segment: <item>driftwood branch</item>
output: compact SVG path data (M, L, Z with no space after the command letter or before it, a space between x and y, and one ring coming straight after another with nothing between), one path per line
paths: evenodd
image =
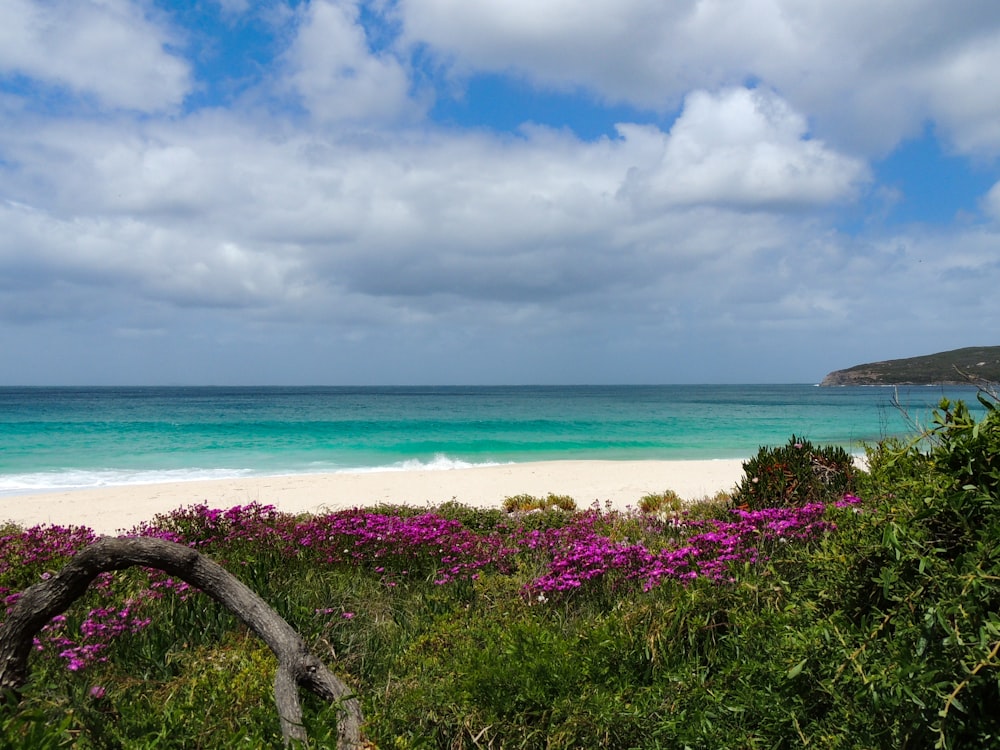
M101 573L137 566L160 569L201 590L236 615L272 649L279 663L275 681L275 697L285 743L308 740L303 723L298 688L305 688L335 706L338 712L338 748L362 748L360 728L363 720L359 704L352 691L309 651L296 631L252 590L215 562L188 547L158 538L102 538L73 557L58 574L25 590L0 628L0 695L14 695L27 682L29 657L34 637L51 618L63 612L86 591L93 580Z

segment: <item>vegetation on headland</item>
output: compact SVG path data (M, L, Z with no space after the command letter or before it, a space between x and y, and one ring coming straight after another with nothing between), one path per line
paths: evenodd
M986 347L971 347L922 356L863 364L829 373L821 382L820 386L866 385L963 385L1000 382L1000 346Z
M1000 452L1000 410L985 398L986 414L977 423L962 403L942 402L929 429L909 441L887 440L868 450L868 470L846 478L830 461L834 454L795 437L781 449L761 449L740 487L769 487L676 510L673 495L647 496L647 513L592 508L573 512L543 500L534 512L475 509L450 503L431 510L389 507L296 518L257 504L222 511L198 506L158 518L135 532L185 542L218 561L259 592L358 693L364 707L366 738L377 748L792 748L978 748L1000 746ZM88 597L43 633L21 701L0 706L0 747L216 748L281 745L271 693L275 663L269 650L205 596L168 577L133 569L101 578ZM88 529L9 528L0 531L0 594L10 600L93 539ZM316 747L332 747L337 734L328 705L305 703L308 731Z

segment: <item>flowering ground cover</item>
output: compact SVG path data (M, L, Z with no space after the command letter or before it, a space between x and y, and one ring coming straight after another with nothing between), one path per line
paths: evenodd
M518 582L518 598L526 607L546 603L551 607L599 588L621 595L656 588L668 580L682 582L702 578L723 585L733 583L733 564L757 563L775 543L803 543L835 529L823 504L752 512L736 509L723 519L689 518L682 514L662 518L595 507L581 513L511 514L462 510L473 527L433 511L415 513L401 509L356 509L316 516L296 517L257 503L225 509L196 505L159 517L128 532L186 544L218 559L239 575L264 565L303 565L314 578L323 571L364 572L385 592L401 586L469 587L485 574ZM117 647L148 629L171 627L161 622L165 597L174 620L183 608L204 608L195 590L157 570L102 575L84 605L51 621L36 640L36 662L73 673L90 672L107 675ZM9 608L21 589L54 573L71 555L96 539L90 529L39 526L26 529L7 527L0 539L0 592ZM364 607L326 607L312 608L325 636L364 613ZM86 695L91 703L108 695L106 686L94 682ZM837 505L858 503L857 498L849 497Z
M163 538L209 552L252 544L258 555L265 546L285 557L307 556L314 565L362 567L380 575L389 588L406 576L424 576L440 587L459 580L477 580L484 568L510 573L518 556L529 555L543 561L543 572L524 586L525 596L546 598L569 593L600 579L614 579L622 587L639 584L646 592L667 579L686 580L703 577L719 582L733 582L732 563L757 562L763 550L777 542L803 542L835 529L822 502L798 508L777 508L758 511L732 510L732 520L687 520L682 514L663 521L596 508L567 516L561 526L527 530L514 519L489 533L477 532L431 511L402 517L360 508L302 519L278 512L271 506L256 503L223 509L200 505L181 509L134 529L131 534ZM117 601L110 574L103 577L96 587L111 605L91 608L76 624L64 615L53 619L36 642L38 652L56 651L70 671L79 671L91 663L104 660L103 654L117 636L142 630L153 621L143 613L143 602L161 598L168 589L185 599L190 593L188 585L152 570L149 587ZM0 540L0 580L19 589L51 574L58 564L97 538L90 529L38 526L22 530L10 528ZM642 541L614 541L612 534L628 526L641 531ZM10 585L2 585L0 589L8 608L19 596ZM848 496L836 503L840 507L859 503L858 497Z

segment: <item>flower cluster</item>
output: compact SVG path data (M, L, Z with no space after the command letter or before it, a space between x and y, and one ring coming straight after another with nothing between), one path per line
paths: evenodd
M293 547L308 548L328 565L346 562L368 566L380 573L406 575L413 571L429 571L436 583L442 584L461 579L475 579L482 568L501 562L504 558L517 552L516 548L506 545L499 535L480 535L466 528L459 521L446 519L432 513L403 517L355 509L312 518L297 525L291 537Z
M68 622L66 615L58 615L49 622L34 641L35 648L40 652L49 648L56 649L59 657L66 661L66 669L76 672L94 663L106 660L102 653L109 646L113 639L125 633L136 633L150 624L151 620L137 615L135 602L127 601L121 608L94 608L89 611L79 626L80 637L76 639L67 636Z
M294 517L277 511L272 505L250 503L223 509L212 508L205 504L197 504L176 510L168 514L159 514L150 522L141 524L130 532L131 536L154 537L202 549L222 546L234 542L248 542L268 544L281 539L289 526L294 524Z
M671 520L669 530L682 533L657 550L637 542L615 541L595 528L598 517L594 512L580 514L576 523L566 528L528 534L523 541L528 549L545 551L552 556L548 572L534 581L529 588L529 593L570 591L579 588L587 581L608 577L628 581L640 581L644 590L650 590L668 579L685 580L703 577L719 582L732 582L731 568L734 563L754 563L760 559L762 547L771 542L805 541L835 529L834 523L825 520L827 508L823 503L814 503L798 508L769 508L756 511L733 509L733 521L707 520ZM834 505L848 508L860 502L856 496L848 495Z
M58 569L67 558L95 541L97 536L90 528L76 526L70 527L50 525L38 525L25 529L11 525L0 528L0 598L4 599L8 607L16 600L21 590Z

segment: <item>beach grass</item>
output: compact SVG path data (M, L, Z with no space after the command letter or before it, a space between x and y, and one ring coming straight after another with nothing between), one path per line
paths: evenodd
M645 512L596 506L566 511L555 502L513 512L448 503L431 508L387 505L308 515L287 514L256 502L223 510L197 505L159 516L132 532L180 541L215 559L258 592L359 695L366 719L365 738L376 748L860 748L988 747L1000 745L1000 720L996 715L1000 661L1000 415L992 407L978 424L961 405L944 403L929 434L873 445L853 494L834 493L799 504L783 492L779 507L743 508L737 494L676 511L667 492ZM132 569L101 578L87 596L41 634L23 696L0 707L0 745L15 747L237 748L282 745L271 692L275 661L266 647L210 599L161 573ZM8 526L0 532L0 592L10 605L20 590L53 572L93 536L86 528ZM326 704L307 698L304 716L313 747L334 747L335 715Z

